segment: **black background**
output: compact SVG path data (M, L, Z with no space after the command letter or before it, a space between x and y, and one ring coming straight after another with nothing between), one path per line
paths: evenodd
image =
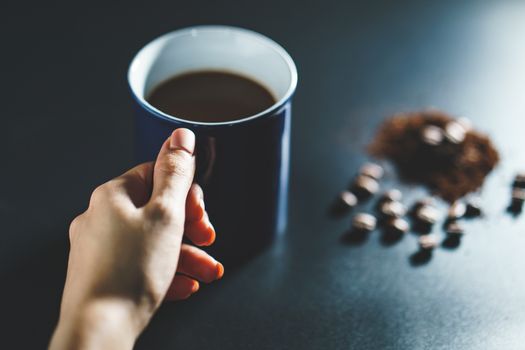
M150 40L170 30L197 24L230 24L259 31L284 45L297 63L300 80L294 103L289 231L268 250L237 269L226 267L225 279L203 289L188 301L163 307L138 342L137 349L342 349L520 349L525 342L524 218L512 218L504 212L509 196L509 184L515 171L525 168L525 2L441 1L427 2L361 1L201 1L16 2L2 5L1 38L0 214L1 348L44 349L56 321L67 260L67 228L72 218L85 209L92 188L131 167L133 125L125 72L134 53ZM350 218L336 221L327 218L326 207L366 159L364 148L378 123L388 114L435 105L457 115L467 116L493 137L502 155L502 163L488 180L481 195L487 217L466 223L468 234L456 250L440 248L426 265L412 265L408 257L417 249L416 235L410 234L394 246L384 246L377 231L359 246L340 242ZM404 187L407 203L423 193L421 189ZM386 188L395 181L392 170L383 184Z

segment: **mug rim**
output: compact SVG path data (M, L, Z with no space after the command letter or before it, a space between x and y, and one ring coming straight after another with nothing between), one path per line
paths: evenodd
M262 34L251 30L238 27L223 25L198 25L175 30L162 35L149 42L138 51L134 56L129 66L127 74L127 82L133 97L141 106L156 116L169 121L175 121L192 125L219 126L238 124L273 114L278 110L291 98L295 91L298 79L297 70L294 61L284 48L276 42ZM206 122L189 120L174 116L163 112L152 105L142 96L137 93L131 83L132 68L138 60L140 55L149 47L159 42L182 36L191 35L195 35L195 31L232 31L250 35L255 40L259 41L274 51L285 61L290 73L290 84L285 94L271 106L261 112L239 119L220 122Z

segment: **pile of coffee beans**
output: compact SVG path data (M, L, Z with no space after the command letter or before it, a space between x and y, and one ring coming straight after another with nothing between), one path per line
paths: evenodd
M419 199L408 209L403 203L403 193L398 189L394 188L382 192L373 206L373 213L361 212L355 214L351 221L350 234L354 234L362 237L379 228L389 240L397 240L403 237L407 232L411 231L417 234L419 250L416 254L426 259L432 255L433 250L440 245L438 236L433 232L435 225L443 219L443 230L445 238L441 245L448 247L457 247L465 233L461 220L468 218L474 218L483 216L478 197L470 197L457 200L450 204L446 215L439 210L436 204L438 198L430 196ZM338 209L339 214L347 213L361 204L368 201L380 192L380 182L384 174L383 168L378 164L368 163L363 165L346 190L342 191L336 199L334 207ZM513 196L511 207L521 210L525 200L525 196L514 198L515 192L525 193L525 174L517 174L513 184Z
M351 232L361 235L374 231L379 226L387 235L400 237L410 229L408 221L403 218L407 212L405 205L401 202L402 194L400 190L396 189L391 189L381 194L375 206L375 215L368 213L360 212L353 216L351 227ZM342 191L339 195L333 206L334 212L340 215L348 212L359 204L368 200L378 193L380 186L379 182L384 174L384 170L380 165L373 163L366 163L360 169L357 175L350 184L347 190Z
M338 215L346 214L378 194L378 198L369 212L358 212L352 218L349 234L354 234L363 237L378 229L391 241L400 239L409 231L417 234L419 251L413 254L410 259L423 257L423 261L427 261L437 247L453 248L458 246L466 232L463 225L463 220L476 218L484 216L479 199L471 193L480 189L486 177L499 162L499 155L489 138L473 129L471 122L464 118L454 118L438 110L428 110L419 112L398 114L385 121L379 129L373 141L369 146L369 151L373 156L390 160L394 165L401 180L426 185L430 190L431 196L419 199L408 208L403 203L403 192L394 188L382 191L380 183L385 173L380 165L373 163L364 164L346 190L342 191L335 202L333 208ZM520 172L515 175L512 184L511 200L507 210L516 216L522 212L525 201L525 172ZM439 197L449 204L447 212L440 210L442 203L437 203ZM435 225L442 222L442 243Z
M451 203L480 188L487 176L499 161L499 155L492 142L489 138L473 129L470 121L464 118L454 118L440 111L434 109L417 112L398 114L384 121L379 128L375 137L368 148L370 154L376 157L390 160L396 167L401 178L406 181L425 185L434 193Z

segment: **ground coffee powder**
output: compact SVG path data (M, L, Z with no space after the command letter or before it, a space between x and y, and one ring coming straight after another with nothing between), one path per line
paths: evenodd
M401 179L409 182L422 184L427 186L435 193L447 201L452 202L480 188L489 172L495 167L499 160L499 155L489 137L476 131L463 121L455 119L443 112L436 110L426 110L426 111L398 114L384 121L380 126L374 139L368 147L369 153L373 156L390 160L396 167Z

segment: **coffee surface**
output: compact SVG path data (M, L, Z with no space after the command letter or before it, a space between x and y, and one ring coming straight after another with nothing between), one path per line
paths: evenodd
M242 119L256 114L272 106L276 101L270 92L262 85L248 78L227 72L217 71L198 71L175 76L163 82L155 87L147 99L150 104L165 113L183 119L204 122L221 122Z

